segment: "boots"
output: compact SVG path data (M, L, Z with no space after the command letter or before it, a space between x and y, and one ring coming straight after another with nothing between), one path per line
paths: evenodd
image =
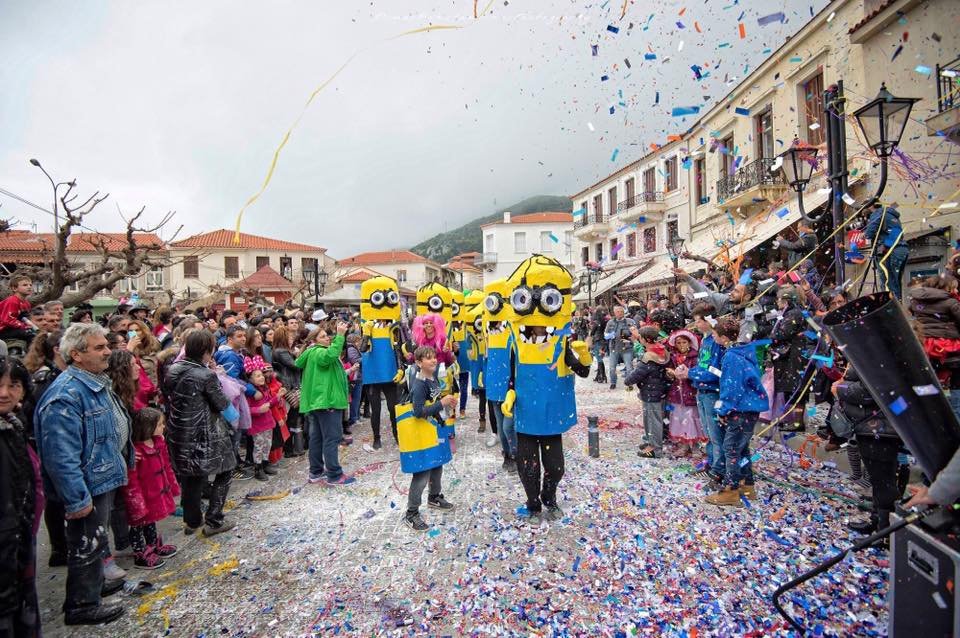
M597 372L594 381L597 383L607 383L607 377L606 373L605 364L602 358L597 358L598 364Z
M721 506L732 506L738 507L743 506L740 497L740 490L736 488L724 488L719 491L706 497L705 502L709 504Z
M275 475L279 472L275 467L267 461L264 461L261 465L264 473L268 475Z

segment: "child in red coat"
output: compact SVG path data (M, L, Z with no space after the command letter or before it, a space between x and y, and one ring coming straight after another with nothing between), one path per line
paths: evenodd
M253 461L255 468L255 479L262 481L268 481L268 475L276 474L277 470L270 465L269 458L273 436L273 430L277 423L272 412L273 408L279 405L281 399L270 388L266 380L265 371L268 366L260 356L244 358L244 369L248 382L253 385L261 396L259 400L251 396L246 397L251 416L251 425L247 433L253 440Z
M144 408L136 413L133 420L132 436L136 453L135 467L128 472L128 484L122 488L130 531L131 544L135 554L135 567L151 570L164 566L166 558L175 555L177 551L176 546L164 544L157 530L156 522L164 519L176 510L175 497L180 496L180 488L172 469L164 436L164 416L158 409Z

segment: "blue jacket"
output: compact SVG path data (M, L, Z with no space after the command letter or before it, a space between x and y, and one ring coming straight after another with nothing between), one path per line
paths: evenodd
M751 343L727 348L722 360L719 399L716 410L718 415L723 416L733 412L762 412L769 409L769 400L765 389L762 384L760 371L756 356L756 345Z
M227 375L246 383L246 387L245 395L252 396L257 392L252 384L245 382L242 375L244 370L243 355L224 343L217 350L214 356L216 363L224 368Z
M891 247L902 233L902 228L899 211L895 207L889 206L888 207L875 209L869 218L864 231L865 236L874 243L874 254L877 255L887 252L878 250L880 246ZM901 241L896 246L906 248L905 244Z
M113 402L120 404L119 399L111 398L110 384L97 376L70 365L53 381L41 399L34 416L35 436L46 485L63 502L67 514L81 510L92 503L92 497L112 491L127 483L127 469L133 467L135 455L128 422L121 425L128 430L126 449L120 449L120 440L115 425Z
M718 392L720 385L720 378L715 374L709 371L710 367L721 370L721 361L724 355L724 348L714 340L711 334L703 340L699 352L697 365L688 371L688 376L695 390L709 392Z

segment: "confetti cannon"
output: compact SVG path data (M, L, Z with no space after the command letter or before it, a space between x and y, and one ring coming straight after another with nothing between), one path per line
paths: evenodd
M848 360L891 424L931 480L947 465L960 445L960 424L940 387L934 370L910 326L899 302L887 291L858 298L826 315L822 324ZM780 604L780 597L788 591L824 572L843 560L849 553L862 550L892 534L888 602L890 609L889 636L960 635L960 590L953 585L960 576L960 543L956 539L956 531L960 524L960 505L947 508L935 507L922 511L899 511L893 524L868 536L777 589L773 596L773 603L778 612L802 635L806 633L804 626L788 614Z

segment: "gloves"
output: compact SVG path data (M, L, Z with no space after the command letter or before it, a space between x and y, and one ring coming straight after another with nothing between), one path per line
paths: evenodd
M477 382L477 387L479 388L483 388L485 387L484 382L484 372L482 371L478 373Z
M516 398L516 394L514 390L510 389L507 393L504 401L501 407L504 416L513 418L513 408Z
M582 365L589 366L593 364L593 358L585 341L579 340L570 343L570 347L576 356L578 360Z
M398 384L403 383L405 376L405 369L399 369L393 379L393 383Z

